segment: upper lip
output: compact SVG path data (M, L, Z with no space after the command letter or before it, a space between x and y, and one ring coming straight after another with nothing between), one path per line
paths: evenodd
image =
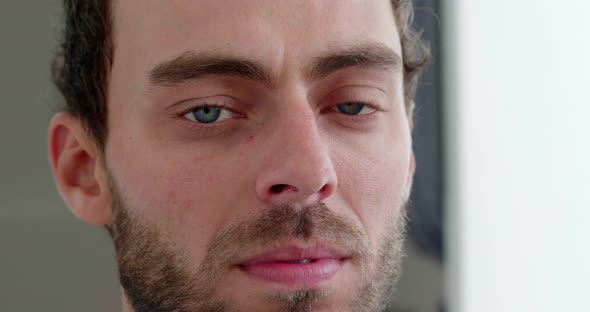
M243 266L253 265L263 263L293 261L298 261L306 259L312 260L323 259L344 259L350 257L350 253L338 247L326 244L318 244L307 247L299 246L292 244L276 248L267 249L250 256L244 258L238 262L238 265Z

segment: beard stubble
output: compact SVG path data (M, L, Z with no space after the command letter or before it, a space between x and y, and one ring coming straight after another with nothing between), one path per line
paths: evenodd
M155 224L148 224L133 212L125 203L123 195L111 176L110 185L114 222L108 229L113 239L121 284L127 300L134 312L234 312L241 311L231 302L231 298L224 298L215 289L232 265L237 256L253 248L262 247L287 239L304 241L318 239L353 252L351 262L360 275L357 291L348 304L350 311L359 312L384 311L398 279L403 255L402 247L406 230L406 198L387 223L387 230L382 236L376 251L371 251L370 244L366 236L350 219L337 215L323 203L301 208L286 205L274 207L263 212L255 218L232 226L216 234L207 247L206 257L196 270L191 270L194 266L186 252L163 239L162 233ZM278 293L266 298L279 307L277 311L292 312L312 312L331 292L320 290L300 290L289 293Z

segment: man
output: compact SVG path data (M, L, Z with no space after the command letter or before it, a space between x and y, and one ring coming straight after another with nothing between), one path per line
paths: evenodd
M66 99L66 108L52 119L49 132L49 155L59 191L74 214L87 223L105 226L114 240L125 311L383 311L399 273L405 224L405 207L411 188L414 164L411 142L413 98L418 77L428 55L425 47L410 26L412 11L409 1L369 0L280 1L272 0L161 1L157 0L65 0L66 27L62 53L54 64L54 80Z

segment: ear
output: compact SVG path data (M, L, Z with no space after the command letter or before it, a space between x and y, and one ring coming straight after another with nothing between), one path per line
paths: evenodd
M72 212L80 219L88 223L98 225L111 224L111 218L110 195L107 180L106 170L102 165L101 156L95 143L89 136L80 119L69 113L58 113L51 120L49 131L49 156L52 169L60 194Z
M416 165L415 158L415 154L412 147L410 158L409 168L409 172L407 184L410 189L413 182L413 178L415 173ZM414 128L414 117L415 103L412 99L407 107L407 109L406 116L407 114L408 123L410 130L410 134Z
M409 127L410 125L410 130L413 130L414 124L414 119L415 101L413 100L409 100L409 102L406 108L407 109L406 113L408 121Z
M404 187L401 194L402 198L402 201L405 202L410 198L413 186L414 175L415 171L415 158L414 153L412 150L410 157L410 162L408 170L408 174L405 186Z
M411 155L409 169L409 176L413 178L413 177L415 173L416 166L415 159L415 155L413 151L412 150Z

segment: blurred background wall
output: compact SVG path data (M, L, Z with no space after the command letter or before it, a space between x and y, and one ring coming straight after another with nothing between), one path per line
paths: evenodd
M546 0L445 1L443 19L443 35L445 100L446 200L447 255L449 272L450 311L463 312L567 312L590 311L588 296L590 273L590 80L590 2L583 0L550 1Z
M47 157L47 128L54 109L61 100L50 80L50 63L61 27L61 1L0 0L0 119L0 311L104 312L120 310L116 271L110 239L103 229L89 226L76 219L65 206L55 188ZM423 143L418 145L418 157L422 158L417 185L422 185L415 192L415 201L419 202L413 212L421 216L414 219L426 221L413 227L413 239L408 240L404 273L397 296L393 300L398 309L409 312L436 312L443 298L443 266L441 262L441 215L440 182L440 148L437 133L440 129L438 64L428 73L421 88L419 104L421 109L415 138ZM426 36L433 41L438 38L438 23L435 12L437 0L422 0L415 3L422 8L417 11L417 20L427 32ZM430 229L435 229L435 235L427 234Z
M0 1L0 143L0 311L6 312L35 311L69 312L80 311L96 312L103 311L118 311L118 290L115 286L115 273L109 240L102 231L83 224L73 217L60 198L53 183L47 155L47 128L52 114L51 110L60 99L50 81L50 57L55 48L57 35L61 27L59 23L61 1L53 0L36 1L26 0Z

